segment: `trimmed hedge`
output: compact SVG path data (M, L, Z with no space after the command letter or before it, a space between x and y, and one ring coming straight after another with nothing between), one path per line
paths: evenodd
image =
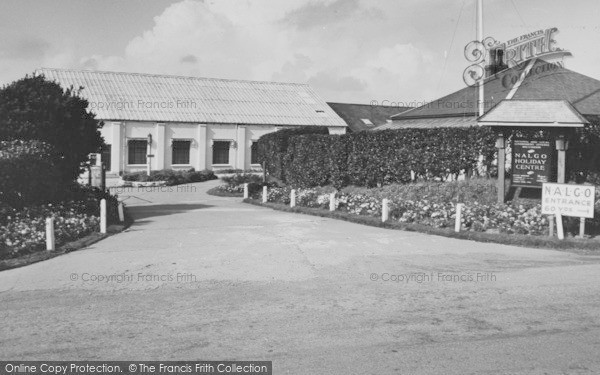
M411 181L411 171L424 180L445 180L450 173L457 175L463 170L474 170L477 166L479 156L484 154L484 164L489 166L494 156L495 136L489 128L471 127L467 128L406 129L354 133L342 135L301 134L287 133L283 134L273 133L259 138L259 155L264 160L269 174L293 186L304 187L322 186L329 184L339 187L350 185L371 187Z
M292 129L284 129L262 136L259 140L258 146L259 160L264 163L270 175L282 181L285 181L284 172L284 158L287 152L288 144L290 139L295 136L307 134L328 134L328 129L325 127L308 126Z

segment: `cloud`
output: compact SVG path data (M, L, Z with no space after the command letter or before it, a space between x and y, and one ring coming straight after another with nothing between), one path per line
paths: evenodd
M338 0L328 4L323 1L315 2L311 2L299 8L290 11L282 20L283 23L296 26L300 29L309 29L314 27L325 26L329 25L333 22L339 22L356 13L359 8L359 4L358 0Z
M87 56L80 59L76 66L91 69L185 75L235 79L268 80L309 83L327 100L365 102L382 95L396 97L402 94L412 97L425 91L420 85L410 83L411 78L423 75L423 81L427 83L434 63L431 52L425 47L403 42L404 34L390 34L387 30L397 27L398 20L382 15L384 10L395 3L381 4L358 0L311 1L297 0L278 2L267 0L244 1L226 0L211 2L184 0L170 6L154 19L154 25L130 41L121 56Z
M47 53L50 48L50 44L46 41L40 38L24 36L26 37L20 37L16 39L6 38L0 38L0 57L8 59L38 59L43 57Z
M194 64L198 62L198 60L196 56L192 54L188 54L180 59L180 62L185 63L189 63Z

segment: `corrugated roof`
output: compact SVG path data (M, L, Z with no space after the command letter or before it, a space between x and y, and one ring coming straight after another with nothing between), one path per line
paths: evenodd
M42 68L36 72L64 87L84 87L80 94L90 102L89 107L100 120L131 121L252 124L311 126L347 126L345 122L306 84L249 81L128 73L55 69Z
M464 127L477 126L477 116L447 116L449 117L437 118L418 118L399 120L394 120L391 122L384 124L372 129L374 131L390 129L415 128L430 128L453 127Z
M529 126L564 127L580 127L589 122L584 118L565 100L512 100L503 100L497 106L493 108L487 113L479 118L478 122L480 125L501 126Z

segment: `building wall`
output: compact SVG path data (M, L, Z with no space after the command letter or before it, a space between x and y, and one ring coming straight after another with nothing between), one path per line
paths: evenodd
M257 141L261 136L276 131L278 127L267 125L206 124L134 122L114 122L106 121L101 131L106 143L111 145L111 168L110 173L146 171L146 164L128 165L128 141L136 139L147 140L148 134L152 134L152 143L150 149L152 170L167 169L188 169L193 167L197 170L210 169L247 169L260 166L251 164L251 146L253 141ZM174 140L191 140L189 163L184 165L175 165L172 161L172 142ZM212 146L214 141L231 141L228 164L213 164L213 153Z

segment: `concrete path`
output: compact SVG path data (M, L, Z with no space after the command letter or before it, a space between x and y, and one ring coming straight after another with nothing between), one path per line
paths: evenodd
M7 359L186 360L273 360L275 374L412 374L416 373L557 374L600 373L600 257L472 242L406 232L381 229L323 218L274 211L241 203L241 199L208 196L204 192L218 181L178 187L120 191L136 221L130 229L82 250L18 269L0 272L0 357Z

